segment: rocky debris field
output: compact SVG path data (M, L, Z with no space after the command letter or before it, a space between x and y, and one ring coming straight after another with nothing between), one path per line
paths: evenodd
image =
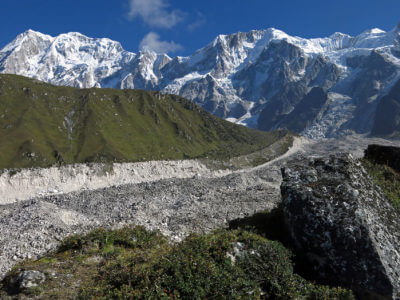
M362 294L367 292L391 298L396 296L400 291L400 234L399 213L390 203L381 189L375 185L360 161L355 159L349 153L322 158L297 160L282 170L283 176L283 183L281 187L285 219L295 246L299 251L304 253L319 279L332 284L339 284L357 291Z
M63 238L74 233L83 233L98 227L119 227L129 224L143 225L149 229L157 229L176 240L180 240L190 232L208 232L214 229L227 226L229 221L251 215L256 212L274 209L281 200L280 187L282 181L281 168L287 166L289 162L297 159L302 155L307 157L318 156L327 149L333 151L343 151L345 146L356 154L362 153L365 145L376 141L357 136L353 141L348 138L344 141L335 141L344 147L333 148L334 141L313 142L303 138L297 138L288 153L279 158L260 166L236 171L227 170L219 171L208 169L202 166L193 169L188 165L185 172L160 166L155 161L151 164L154 168L142 168L146 175L139 181L131 180L133 174L139 174L136 178L140 178L141 171L136 168L125 176L116 177L127 181L105 180L106 184L99 188L96 184L97 176L75 181L78 188L71 192L60 189L58 193L49 193L39 196L32 192L33 198L9 201L0 206L0 277L4 276L7 271L18 262L28 258L35 258L55 249ZM69 180L73 180L73 176L57 181L59 177L50 178L52 173L43 177L44 171L38 177L43 182L42 190L50 190L58 187L53 182L65 182L66 188ZM26 185L19 185L20 193L24 194L24 188L30 188L29 181L33 182L38 179L33 176L28 180ZM3 197L9 194L5 188L0 192ZM178 171L185 174L179 178L176 174ZM10 193L19 189L14 187ZM3 186L10 183L5 180Z
M126 224L143 225L150 229L157 229L178 241L190 232L208 232L219 227L225 227L228 221L249 215L261 210L272 209L279 200L280 170L277 166L246 172L237 172L225 176L209 178L196 175L190 178L173 178L150 182L122 185L101 189L46 196L1 206L0 214L0 275L4 276L5 272L18 261L32 257L36 257L56 248L62 238L74 233L84 232L97 227L119 227Z
M182 160L180 161L156 161L132 163L98 164L91 164L87 165L83 164L70 165L59 167L13 170L7 170L0 174L0 205L56 194L63 194L73 192L98 189L115 186L155 181L171 178L189 178L198 175L204 177L217 177L228 173L222 170L212 171L199 161L195 160Z

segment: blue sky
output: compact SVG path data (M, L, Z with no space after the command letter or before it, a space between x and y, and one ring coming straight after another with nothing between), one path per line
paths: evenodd
M289 0L111 0L1 0L0 35L0 49L22 32L31 29L52 35L73 31L77 31L91 37L107 37L121 42L126 50L137 52L140 47L149 47L159 51L166 51L173 55L187 55L210 42L219 34L273 27L283 30L289 34L305 37L323 37L338 31L355 35L369 28L379 27L384 30L391 30L400 20L400 0L305 0L301 1Z

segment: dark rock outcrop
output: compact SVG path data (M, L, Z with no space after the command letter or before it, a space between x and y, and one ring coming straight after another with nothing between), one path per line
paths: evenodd
M388 95L381 98L377 106L374 121L374 125L371 134L378 136L383 136L392 135L400 132L400 79L393 87Z
M359 161L355 160L351 155L343 154L325 158L316 158L300 160L281 170L284 178L281 188L283 200L285 220L296 248L307 257L309 263L312 267L315 278L329 284L340 285L351 288L361 295L376 295L396 298L400 291L400 232L399 215L385 197L380 188L375 185Z
M321 87L315 87L306 95L289 115L285 119L279 127L285 127L289 130L293 132L301 132L313 123L317 117L320 113L323 107L327 103L328 99L327 95Z

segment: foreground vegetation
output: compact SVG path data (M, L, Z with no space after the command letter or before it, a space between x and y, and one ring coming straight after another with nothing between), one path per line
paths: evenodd
M156 232L150 232L141 227L127 227L119 230L109 231L100 229L83 236L73 236L66 239L57 252L36 261L26 261L14 268L7 276L0 291L0 298L11 298L23 295L36 296L42 299L56 298L61 299L118 299L122 298L139 299L280 299L353 299L352 293L345 289L314 285L293 272L292 253L278 242L271 241L254 233L241 230L220 230L210 234L202 235L192 234L180 243L176 244L170 243L167 238ZM19 291L12 280L22 270L38 270L46 275L46 281L37 287Z
M400 174L396 171L387 165L383 164L375 163L367 159L363 159L363 164L368 172L374 180L377 185L381 187L386 196L395 208L400 212Z
M130 90L98 89L80 89L54 86L20 76L1 74L0 79L0 168L46 167L55 164L64 164L94 162L125 162L206 157L220 159L225 159L259 151L288 136L288 132L279 132L271 133L254 130L225 121L210 114L192 102L177 96L161 94L157 92ZM286 140L278 150L278 155L286 151L289 144ZM253 157L253 162L259 158Z

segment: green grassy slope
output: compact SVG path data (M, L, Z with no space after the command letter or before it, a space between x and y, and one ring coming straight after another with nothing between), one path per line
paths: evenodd
M197 157L228 158L257 151L288 135L285 131L272 133L257 131L230 123L213 116L191 102L180 97L145 91L104 89L78 89L67 87L58 87L16 75L0 75L0 168L44 167L57 163L112 162L127 162L149 160L193 158Z

